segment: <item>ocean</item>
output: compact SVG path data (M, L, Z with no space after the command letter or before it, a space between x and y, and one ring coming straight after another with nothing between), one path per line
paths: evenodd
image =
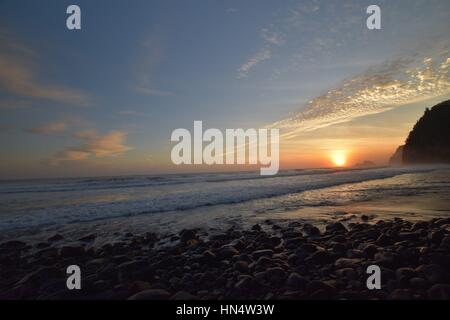
M47 235L53 232L63 232L76 234L91 232L108 235L121 230L142 231L146 230L171 231L189 227L206 227L216 229L256 222L262 219L287 219L296 218L319 223L327 220L342 217L358 219L358 214L373 214L378 218L401 217L415 219L446 215L450 214L450 166L421 166L417 167L390 167L363 169L309 169L280 171L277 176L260 176L258 172L178 174L32 180L0 181L0 228L3 238L22 234Z

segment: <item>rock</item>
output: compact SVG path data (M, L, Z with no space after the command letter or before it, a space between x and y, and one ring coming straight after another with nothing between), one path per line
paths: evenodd
M286 277L286 273L285 272L282 268L278 267L271 267L273 268L268 268L265 272L265 278L271 282L273 283L277 283L281 281L284 281Z
M274 253L273 250L267 249L263 249L265 250L258 250L253 252L252 255L256 260L263 256L272 257Z
M41 249L50 247L51 244L47 242L41 242L37 244L36 247L37 249Z
M404 278L408 279L408 280L414 277L416 273L415 272L412 268L402 267L404 268L398 268L395 273L398 280L400 280Z
M445 235L445 234L443 230L439 230L437 231L433 231L428 234L428 239L432 242L438 244L439 244Z
M76 258L81 256L84 255L85 251L85 248L82 246L65 246L60 249L60 256L63 258Z
M334 264L336 269L347 268L356 268L361 261L360 259L354 258L353 259L347 258L340 258L336 260Z
M450 218L440 218L442 219L437 219L433 224L437 226L441 226L443 225L450 224Z
M379 251L379 248L376 246L371 244L366 246L365 246L363 250L362 250L364 255L370 258L373 258L375 254Z
M420 234L415 232L401 232L398 234L398 238L403 241L415 241L419 239L420 238Z
M103 267L107 262L107 260L103 258L96 258L88 261L86 265L87 265L88 268L95 268L97 269Z
M356 280L358 276L358 274L353 268L349 268L349 267L347 268L343 268L336 271L336 273L339 277L340 278L344 278L350 280Z
M295 290L304 289L306 286L308 282L305 278L301 276L297 273L294 272L290 274L286 282L287 287L293 290Z
M281 242L281 238L280 238L276 236L273 236L269 237L268 241L270 245L274 247L278 246Z
M93 288L96 292L105 291L111 288L111 283L110 281L102 280L98 280L93 283Z
M311 253L318 251L319 249L316 245L309 243L305 243L307 244L302 244L299 248L303 251Z
M334 236L330 241L338 243L345 243L347 240L345 236L339 234L339 235Z
M331 263L334 259L333 255L327 251L323 250L319 250L311 254L306 260L306 262L311 262L317 264L326 264Z
M202 256L202 260L206 262L214 262L217 258L216 254L209 250L207 250L203 252Z
M156 233L150 232L146 232L144 237L147 244L148 243L153 243L158 241L159 239L158 235Z
M152 288L150 283L145 281L141 281L139 280L137 281L133 281L129 287L128 290L129 292L134 293L143 292L141 291L147 290Z
M312 299L316 299L316 298L321 300L324 299L329 299L335 296L336 292L336 288L327 283L322 281L315 280L310 282L309 282L306 287L307 292L311 293L310 298Z
M412 295L409 289L395 289L390 295L390 299L393 300L408 300L412 299Z
M421 265L415 269L416 273L421 274L429 281L432 283L437 283L443 280L444 280L444 271L439 265L435 264L429 264L427 265Z
M50 279L54 279L60 276L62 274L61 273L57 268L53 267L40 267L39 269L30 273L26 275L20 280L16 283L17 286L38 287L45 283Z
M114 263L121 264L125 262L133 261L128 256L124 255L116 255L111 258L111 259Z
M369 220L369 216L368 216L364 214L362 215L361 216L361 220L365 222L367 222Z
M284 242L286 248L294 248L300 245L305 242L305 239L302 237L295 237L297 238L293 238L285 239Z
M240 272L244 273L248 273L249 269L248 263L246 261L240 260L234 264L234 268Z
M258 224L254 224L256 225L253 225L251 229L255 231L261 231L262 229L260 225Z
M288 225L289 228L296 228L301 226L301 223L297 221L293 221L292 223L291 221Z
M197 296L193 295L188 292L184 291L179 291L173 295L170 299L173 300L199 300L199 298Z
M444 236L442 240L441 241L440 247L441 246L445 250L449 250L450 246L450 235L445 235L447 236Z
M96 238L97 237L96 234L90 234L88 235L83 237L79 239L79 241L86 242L94 241Z
M285 239L294 238L302 237L303 236L301 232L297 231L284 230L282 233L282 237Z
M140 261L131 261L125 262L119 265L117 268L119 272L119 275L122 280L131 278L135 276L136 274L140 274L145 273L147 266L148 268L148 263L145 261L138 260Z
M135 294L129 297L128 300L165 300L169 299L170 295L166 290L160 289L148 289Z
M117 267L119 271L129 273L129 272L133 272L140 269L145 267L149 265L148 264L147 262L142 260L138 260L136 261L132 260L132 261L123 262Z
M63 236L59 234L56 234L48 238L49 243L50 242L54 242L59 241L63 239Z
M305 224L303 228L303 229L308 236L313 237L317 237L321 235L320 231L317 227L307 224Z
M416 231L422 229L427 229L428 227L428 223L423 221L419 221L419 222L414 223L411 228L412 231Z
M182 242L188 242L188 241L197 239L198 237L195 231L193 230L189 230L183 229L185 230L180 231L179 235L181 243Z
M388 267L396 267L399 261L399 255L394 253L385 251L383 251L376 253L374 257L375 263L375 264Z
M269 265L271 265L275 262L272 259L265 256L261 256L256 262L252 263L249 267L251 268L255 266L261 267Z
M382 247L384 247L390 245L392 243L392 239L388 236L384 234L381 234L376 240L376 244Z
M25 242L20 241L16 240L11 240L13 241L8 241L3 243L0 245L0 249L11 250L18 250L23 249L27 246Z
M252 284L252 277L250 276L242 276L238 282L234 285L234 288L241 291L245 291L251 288Z
M428 282L425 279L417 277L414 277L409 280L409 282L410 286L415 289L420 290L424 289L428 286Z
M332 250L334 253L338 253L340 254L344 253L347 249L346 245L341 243L337 243L333 244Z
M58 255L58 249L51 247L39 251L35 253L35 257L38 259L42 259L43 260L47 259L52 260L56 259Z
M335 233L336 232L345 232L349 231L347 229L342 223L338 222L334 222L334 223L329 224L326 226L326 230L329 232Z
M239 255L239 251L234 248L235 247L228 245L224 245L226 246L223 246L218 250L216 254L221 259L228 259L236 255Z
M435 300L450 300L450 285L446 284L435 284L427 291L429 298Z

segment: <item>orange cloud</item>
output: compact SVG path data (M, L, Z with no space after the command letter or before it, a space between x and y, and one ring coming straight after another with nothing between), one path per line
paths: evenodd
M111 131L103 136L98 137L90 141L86 144L85 149L90 152L97 157L103 157L110 156L122 153L132 149L124 144L126 136L126 133L119 131Z
M50 161L51 164L58 164L62 161L76 161L85 160L91 158L104 158L118 155L133 149L132 147L126 145L126 133L118 130L108 132L107 134L100 136L96 135L96 131L92 130L87 130L76 133L75 137L87 140L84 144L78 147L72 147L57 153Z
M37 79L35 63L36 57L34 51L19 43L13 40L11 36L2 30L0 30L0 42L2 42L2 47L0 51L0 89L16 95L49 100L77 105L85 106L90 104L89 98L84 92L61 85L48 84L44 84L41 80Z

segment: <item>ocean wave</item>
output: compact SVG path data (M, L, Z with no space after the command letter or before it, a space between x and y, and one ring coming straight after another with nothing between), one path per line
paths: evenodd
M70 199L79 197L79 201L73 201L67 204L62 204L53 200L51 194L46 198L42 199L41 195L32 196L31 192L29 196L31 200L27 204L28 198L17 199L14 195L2 195L2 201L7 209L0 212L0 230L65 223L81 222L145 214L191 210L203 207L234 204L292 194L310 190L316 190L340 185L393 177L398 175L433 171L436 168L426 167L411 167L407 168L386 168L351 170L332 170L325 174L323 172L292 174L293 171L286 171L283 175L265 179L250 179L249 173L239 173L229 174L229 180L222 179L220 183L208 181L224 174L188 175L184 178L176 177L176 179L186 179L190 181L176 187L149 193L144 190L139 194L132 193L133 197L115 201L100 201L86 200L86 193L95 198L95 191L89 190L68 195ZM324 195L325 199L319 199L318 203L332 204ZM116 192L120 195L122 191L120 187ZM168 178L174 179L174 176Z

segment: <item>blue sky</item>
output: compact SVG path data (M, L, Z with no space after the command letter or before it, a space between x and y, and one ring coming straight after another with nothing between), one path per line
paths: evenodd
M382 10L382 30L371 31L366 28L366 8L374 1L269 1L265 0L227 1L41 1L3 0L0 6L0 93L0 142L3 151L1 177L80 175L170 171L170 133L178 127L192 128L193 120L203 120L206 126L220 128L261 127L278 122L297 133L298 121L294 125L290 115L300 113L301 120L310 121L302 112L310 101L319 98L328 90L341 86L344 81L372 70L373 74L384 72L381 77L402 81L402 77L428 57L433 57L433 68L440 70L448 57L450 3L446 1L376 1ZM411 104L405 111L419 115L427 104L413 95L387 105L378 101L370 105L370 112L349 109L345 122L352 123L354 116L385 112ZM82 31L70 31L65 28L66 6L78 3L82 13ZM440 89L425 93L424 97L438 100L448 96L448 72L439 75ZM386 61L394 61L399 78L386 72ZM398 58L408 60L406 67L399 66ZM408 122L398 135L404 135ZM374 82L367 81L367 86L377 86ZM340 125L341 119L330 124ZM398 139L391 142L393 148Z

